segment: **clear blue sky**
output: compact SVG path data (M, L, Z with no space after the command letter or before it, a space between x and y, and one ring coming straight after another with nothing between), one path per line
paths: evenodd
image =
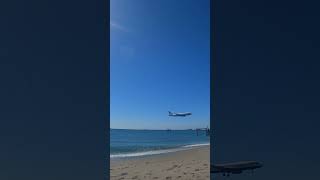
M210 87L210 13L209 0L186 0L182 1L170 0L153 1L147 0L111 0L111 63L111 120L110 124L112 128L149 129L179 129L205 127L210 125L210 111L209 107ZM168 110L179 112L189 111L194 115L184 118L174 118L168 116Z

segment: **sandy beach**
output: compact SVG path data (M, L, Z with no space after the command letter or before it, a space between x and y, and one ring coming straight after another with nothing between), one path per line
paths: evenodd
M140 180L183 180L209 180L210 176L209 172L210 152L209 146L204 146L200 147L196 147L192 149L158 155L154 155L136 158L126 159L111 159L110 166L110 176L111 180L134 180L132 179Z

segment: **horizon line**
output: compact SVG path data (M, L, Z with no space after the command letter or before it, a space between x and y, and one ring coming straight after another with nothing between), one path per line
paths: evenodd
M111 129L116 130L195 130L199 128L192 128L178 129L135 129L121 128L110 128L111 131Z

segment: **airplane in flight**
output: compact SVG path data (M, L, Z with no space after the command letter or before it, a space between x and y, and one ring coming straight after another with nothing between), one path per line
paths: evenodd
M180 117L184 117L190 115L192 115L192 113L188 112L181 113L177 113L168 111L169 112L169 116Z
M256 161L244 161L240 162L235 162L231 163L217 164L211 165L210 173L222 173L224 177L225 176L230 176L230 172L232 174L239 174L243 172L241 171L247 170L251 170L253 171L254 169L261 168L263 165L260 163Z

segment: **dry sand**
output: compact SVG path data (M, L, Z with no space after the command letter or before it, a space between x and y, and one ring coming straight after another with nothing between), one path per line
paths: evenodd
M154 155L131 159L111 160L110 176L111 180L166 180L209 180L210 178L209 170L210 160L210 151L209 146L204 146L191 149L158 155Z

